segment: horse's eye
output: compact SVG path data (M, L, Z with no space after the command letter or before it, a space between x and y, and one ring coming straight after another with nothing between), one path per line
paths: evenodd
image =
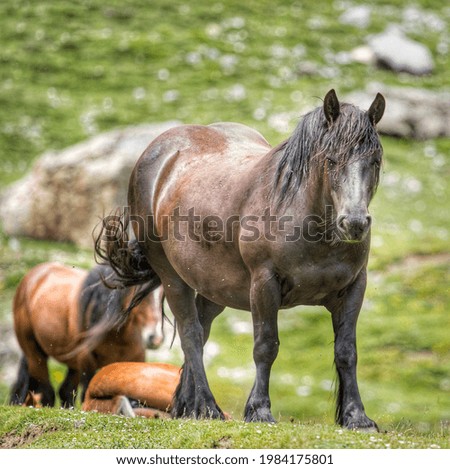
M337 163L337 161L332 158L327 157L327 162L330 167L334 167Z
M380 167L381 161L378 159L374 159L371 164L377 169L381 168Z

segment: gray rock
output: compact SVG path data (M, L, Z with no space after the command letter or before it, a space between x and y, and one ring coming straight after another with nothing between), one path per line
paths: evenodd
M356 103L363 109L368 109L377 92L381 92L386 100L386 108L384 116L377 127L380 133L393 136L411 138L420 140L450 136L450 91L434 92L429 90L406 87L390 87L376 83L370 83L365 91L358 91L346 96L345 101Z
M352 6L346 9L346 11L340 15L339 19L340 23L357 27L363 29L367 27L370 24L372 9L369 5L358 5L356 6Z
M111 213L117 207L126 206L128 180L135 163L143 151L153 139L166 130L180 123L177 122L165 122L167 123L143 125L116 130L101 134L59 152L47 152L37 160L31 172L8 188L2 194L0 200L0 221L6 234L12 236L28 236L33 238L72 242L80 246L93 247L92 232L103 216Z
M389 26L383 33L373 36L368 39L368 44L375 56L378 65L382 66L397 72L404 72L416 75L430 74L434 69L434 63L432 55L429 49L421 43L412 40L405 36L397 26Z

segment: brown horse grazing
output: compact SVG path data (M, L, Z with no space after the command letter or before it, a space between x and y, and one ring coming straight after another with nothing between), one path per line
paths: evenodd
M54 406L55 394L50 382L47 361L50 356L68 366L68 373L59 391L62 406L73 406L80 381L82 385L82 398L90 380L97 369L107 364L118 361L145 361L145 348L158 348L163 342L162 320L163 288L154 289L149 295L146 285L112 290L104 285L102 279L114 281L114 275L111 267L104 265L97 266L89 272L55 263L43 263L30 270L18 286L13 303L14 327L19 344L23 352L17 379L11 390L10 404L22 404L30 394L40 396L41 405ZM122 310L132 305L132 312L121 327L114 326L118 317L123 317ZM143 300L133 307L132 299L137 293ZM83 339L85 332L89 330L89 336Z
M122 362L108 365L99 370L90 381L81 410L125 415L130 417L139 416L150 418L168 418L174 393L179 382L181 369L174 365L163 363L152 363Z
M278 310L301 305L321 305L330 310L335 338L334 350L338 379L336 421L346 428L376 430L378 425L365 414L356 379L356 324L366 288L366 272L369 252L371 219L367 208L377 188L382 155L382 147L375 127L384 113L385 100L379 93L367 112L349 104L340 102L332 89L325 97L323 104L303 117L291 137L274 148L257 132L243 125L227 123L182 126L167 131L154 140L139 159L130 178L128 195L129 209L118 222L117 218L105 219L95 250L111 261L125 282L161 281L171 310L176 319L185 361L172 412L174 416L223 418L223 413L215 401L208 384L203 363L203 347L209 335L212 321L227 306L251 311L254 330L254 357L256 377L245 408L245 421L275 422L270 410L269 383L271 368L279 349L277 322ZM129 250L127 229L130 222L139 246ZM146 256L138 270L132 259L138 254Z

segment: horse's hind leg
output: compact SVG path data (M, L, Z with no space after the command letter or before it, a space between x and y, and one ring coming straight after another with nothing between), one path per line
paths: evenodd
M79 373L77 370L69 368L66 377L61 386L59 390L59 394L61 401L61 407L67 408L70 407L74 407L76 399L77 394L77 390L79 382Z
M42 406L48 406L53 407L55 403L55 393L51 385L50 381L36 378L30 374L30 381L29 390L34 393L42 395L41 402ZM47 364L46 367L47 370Z
M179 384L176 391L178 398L174 404L172 414L175 417L182 417L185 415L186 409L195 407L195 388L193 380L193 376L189 366L185 365L183 369ZM215 317L223 311L224 307L216 304L198 294L195 301L199 320L203 330L203 345L208 341L212 323Z
M10 398L10 405L20 405L24 403L27 397L28 390L29 386L29 380L28 365L25 356L22 356L20 361L17 378L11 389Z
M194 391L190 393L187 400L183 394L186 390L186 386L180 384L175 393L173 407L173 415L200 418L224 418L223 413L217 405L212 394L207 381L203 360L203 352L204 334L195 303L195 292L178 278L168 282L170 287L165 288L166 295L170 308L176 319L182 348L185 356L185 362L180 381L192 380ZM185 373L189 374L184 378Z
M29 378L29 391L42 395L41 402L42 406L49 406L53 407L55 402L55 393L51 384L49 376L48 364L47 362L48 358L36 341L30 340L25 344L27 345L21 344L25 355L27 358Z

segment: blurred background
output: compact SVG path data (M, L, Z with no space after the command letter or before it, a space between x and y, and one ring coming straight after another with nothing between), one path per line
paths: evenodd
M124 204L129 172L145 146L163 130L178 123L241 122L259 130L273 146L288 137L303 114L320 104L327 90L334 88L340 98L366 109L378 91L385 95L388 109L379 127L385 154L380 186L370 210L374 218L369 285L358 325L359 383L368 415L385 428L414 428L420 431L447 431L450 417L449 225L448 190L450 139L449 7L440 0L359 2L355 0L275 1L259 0L235 1L93 0L0 2L0 406L8 402L8 389L14 379L19 357L12 326L11 301L19 280L34 265L51 259L86 268L95 265L91 233L102 216ZM323 308L301 308L281 312L279 317L281 348L271 378L272 407L275 418L319 422L333 422L333 337L330 316ZM240 419L254 376L250 313L227 310L215 321L206 350L206 364L211 387L222 407ZM178 342L170 349L171 326L166 325L167 341L160 350L148 352L147 360L182 363ZM52 380L61 382L65 368L51 362Z

